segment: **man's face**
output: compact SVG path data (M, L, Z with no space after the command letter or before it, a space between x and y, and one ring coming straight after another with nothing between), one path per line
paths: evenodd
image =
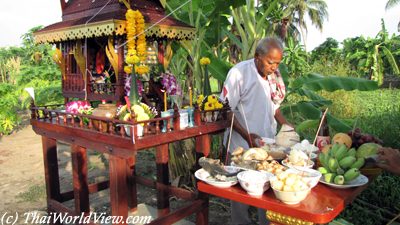
M272 48L266 55L258 55L256 54L255 58L255 62L258 72L264 77L276 71L281 61L283 56L282 51L276 48Z

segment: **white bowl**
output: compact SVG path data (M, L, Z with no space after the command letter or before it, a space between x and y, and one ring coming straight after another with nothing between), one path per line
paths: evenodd
M309 189L301 191L282 191L274 189L272 185L272 188L277 199L278 199L284 203L287 204L292 205L300 203L303 200L307 197L311 190L311 186ZM270 181L272 184L277 178L277 177L273 177Z
M246 190L249 195L256 196L261 196L270 186L269 179L275 176L273 174L266 172L262 172L250 170L246 171L243 171L238 174L237 177L242 188Z
M306 181L311 188L315 187L318 183L322 175L319 171L313 169L305 168L301 168L293 169L295 168L291 168L287 170L284 172L298 174L302 175L304 181Z

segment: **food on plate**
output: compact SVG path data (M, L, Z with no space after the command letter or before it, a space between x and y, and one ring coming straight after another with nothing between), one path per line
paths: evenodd
M292 148L292 150L298 150L303 152L307 154L309 154L311 152L318 152L319 149L308 141L308 140L305 139L299 143L295 144Z
M269 156L268 155L268 154L264 149L260 148L251 148L249 149L243 153L243 160L267 160Z
M292 149L289 154L287 158L283 161L283 164L285 164L290 167L291 166L308 167L313 165L313 162L311 161L306 153L300 150L294 149Z
M359 152L353 148L349 149L345 144L340 144L336 143L326 152L321 152L319 155L319 160L322 166L318 168L318 171L322 173L324 177L325 182L341 185L345 184L357 178L360 174L359 169L364 165L365 161L363 157L359 157Z
M274 174L278 174L284 171L285 171L285 167L279 164L277 161L273 160L271 162L265 161L263 161L259 163L257 163L256 168L256 170L262 171L266 171L271 173Z
M236 173L232 173L232 171L228 171L226 170L224 165L219 160L203 157L202 156L199 160L199 165L206 171L210 174L210 176L216 180L221 181L228 181L234 179L235 175L236 175L238 171L235 171Z
M332 143L344 144L349 148L351 148L352 144L352 138L348 135L344 133L338 133L336 134L335 134L332 140Z
M265 150L261 148L251 148L246 151L239 147L231 154L232 158L231 159L235 166L243 167L243 168L269 172L275 174L279 173L285 170L285 167L279 164L277 161L273 160L273 157Z

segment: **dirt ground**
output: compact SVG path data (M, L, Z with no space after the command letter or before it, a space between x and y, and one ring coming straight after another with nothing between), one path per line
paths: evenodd
M39 211L39 213L45 213L46 209L43 158L42 160L42 152L41 137L35 134L30 125L8 136L0 137L0 176L1 180L0 185L0 216L7 212L21 215L26 212ZM62 191L72 190L72 181L71 166L69 146L58 142L58 152L60 172L60 182ZM88 163L89 177L89 182L98 181L108 179L107 163L107 158L103 155L97 154L92 151L88 151L89 165ZM229 224L230 215L229 208L229 201L211 197L210 200L210 225ZM90 195L91 209L97 212L105 212L109 213L110 209L109 205L108 190L105 190L98 193ZM154 207L156 206L155 190L138 185L138 199L139 203L144 203ZM138 173L149 177L155 177L155 165L152 163L139 163L137 167ZM143 152L138 156L141 162L154 161L149 159L155 155L150 152ZM177 199L171 199L171 208L176 208L185 203ZM73 209L73 201L64 203ZM187 219L193 222L196 218L192 216ZM20 219L16 224L27 224Z

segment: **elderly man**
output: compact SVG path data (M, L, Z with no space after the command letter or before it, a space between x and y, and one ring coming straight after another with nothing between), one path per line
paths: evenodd
M283 53L283 48L282 44L278 39L272 38L265 38L260 40L257 46L254 58L239 63L230 70L227 77L220 98L229 100L229 104L234 115L233 131L231 135L230 146L226 146L230 152L234 151L237 147L242 147L245 149L252 147L257 147L261 141L261 137L274 138L276 133L277 121L281 124L289 124L282 115L279 108L285 96L285 85L279 72L278 67L282 59ZM248 214L248 205L232 202L231 205L231 216L232 224L247 224L251 223ZM267 223L265 211L258 209L259 223L263 225ZM225 133L225 139L224 143L227 143L230 130Z

